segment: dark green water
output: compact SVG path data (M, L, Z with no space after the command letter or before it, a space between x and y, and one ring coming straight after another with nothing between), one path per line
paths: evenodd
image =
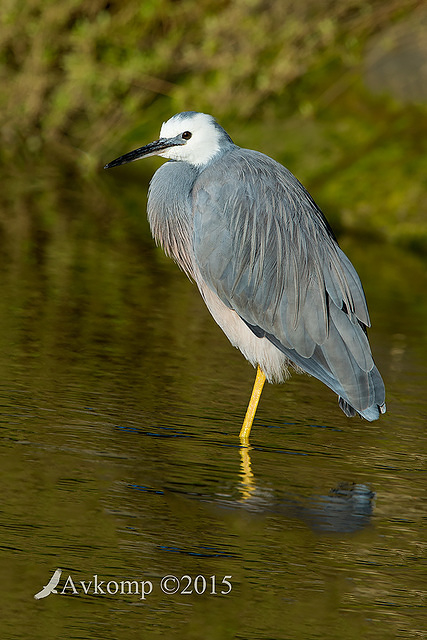
M370 244L364 239L342 238L342 245L358 269L364 283L373 323L370 336L375 358L386 382L388 413L376 423L345 419L332 393L314 379L294 375L285 386L265 387L248 451L239 447L238 435L255 372L231 346L210 317L194 286L156 249L133 214L114 214L101 225L99 212L108 206L82 194L59 222L38 223L31 204L13 243L4 247L0 270L0 401L2 477L1 526L2 638L39 640L95 638L272 639L370 639L421 638L425 632L425 473L427 283L426 264L422 259L389 246ZM58 594L36 601L33 596L46 584L57 567L63 569ZM145 583L146 595L113 590L127 579ZM162 593L161 579L171 574L179 579L177 593ZM3 219L16 219L16 211L3 205ZM95 574L104 592L94 593ZM79 581L92 582L86 595Z

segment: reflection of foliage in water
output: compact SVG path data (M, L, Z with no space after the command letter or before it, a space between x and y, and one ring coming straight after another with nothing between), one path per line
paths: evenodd
M246 370L246 363L232 349L205 309L196 289L152 241L141 201L141 185L115 183L119 199L124 198L126 206L122 209L94 181L81 183L86 187L80 193L67 192L65 183L58 192L46 178L43 182L45 189L24 192L0 212L10 220L0 241L1 320L0 363L5 374L10 367L11 353L18 354L35 381L52 371L67 370L70 362L98 365L104 370L109 363L121 373L112 379L113 388L129 374L133 379L128 386L137 389L148 385L154 390L160 383L144 376L143 361L167 381L170 370L181 369L192 374L189 378L183 375L184 395L192 397L194 376L198 379L197 395L203 394L207 406L211 404L214 385L212 369L226 358L231 358L239 369L236 379ZM373 322L371 333L375 356L386 379L401 390L408 382L405 371L414 371L425 356L427 318L425 265L422 257L407 253L396 247L386 247L341 235L341 244L356 266L364 285ZM295 388L302 390L303 378L295 377ZM392 360L393 350L402 354L400 360Z

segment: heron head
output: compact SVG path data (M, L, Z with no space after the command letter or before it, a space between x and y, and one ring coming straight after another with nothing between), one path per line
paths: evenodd
M162 125L159 139L122 156L107 164L104 168L110 168L146 157L157 155L169 159L187 162L195 166L201 167L205 165L219 153L234 143L225 131L212 116L203 113L193 112L184 112L175 115Z

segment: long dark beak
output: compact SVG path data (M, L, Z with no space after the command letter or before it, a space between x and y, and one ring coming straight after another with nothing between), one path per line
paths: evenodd
M168 148L182 144L185 144L185 140L181 138L162 138L119 157L105 165L103 169L107 169L122 165L139 159L145 157L149 157L154 155L158 155L163 151Z

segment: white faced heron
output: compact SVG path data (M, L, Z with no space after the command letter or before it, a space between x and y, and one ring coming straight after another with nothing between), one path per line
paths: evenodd
M372 357L366 331L370 322L362 285L352 264L340 248L327 220L303 186L286 168L264 154L236 146L223 128L209 115L192 111L176 114L161 126L160 139L124 155L106 165L110 168L145 157L156 155L169 159L152 177L148 197L148 218L153 237L196 283L210 312L229 339L257 369L255 384L240 435L242 441L247 441L264 382L281 382L287 377L289 366L318 378L338 395L340 407L348 418L359 414L370 422L386 411L384 384Z

